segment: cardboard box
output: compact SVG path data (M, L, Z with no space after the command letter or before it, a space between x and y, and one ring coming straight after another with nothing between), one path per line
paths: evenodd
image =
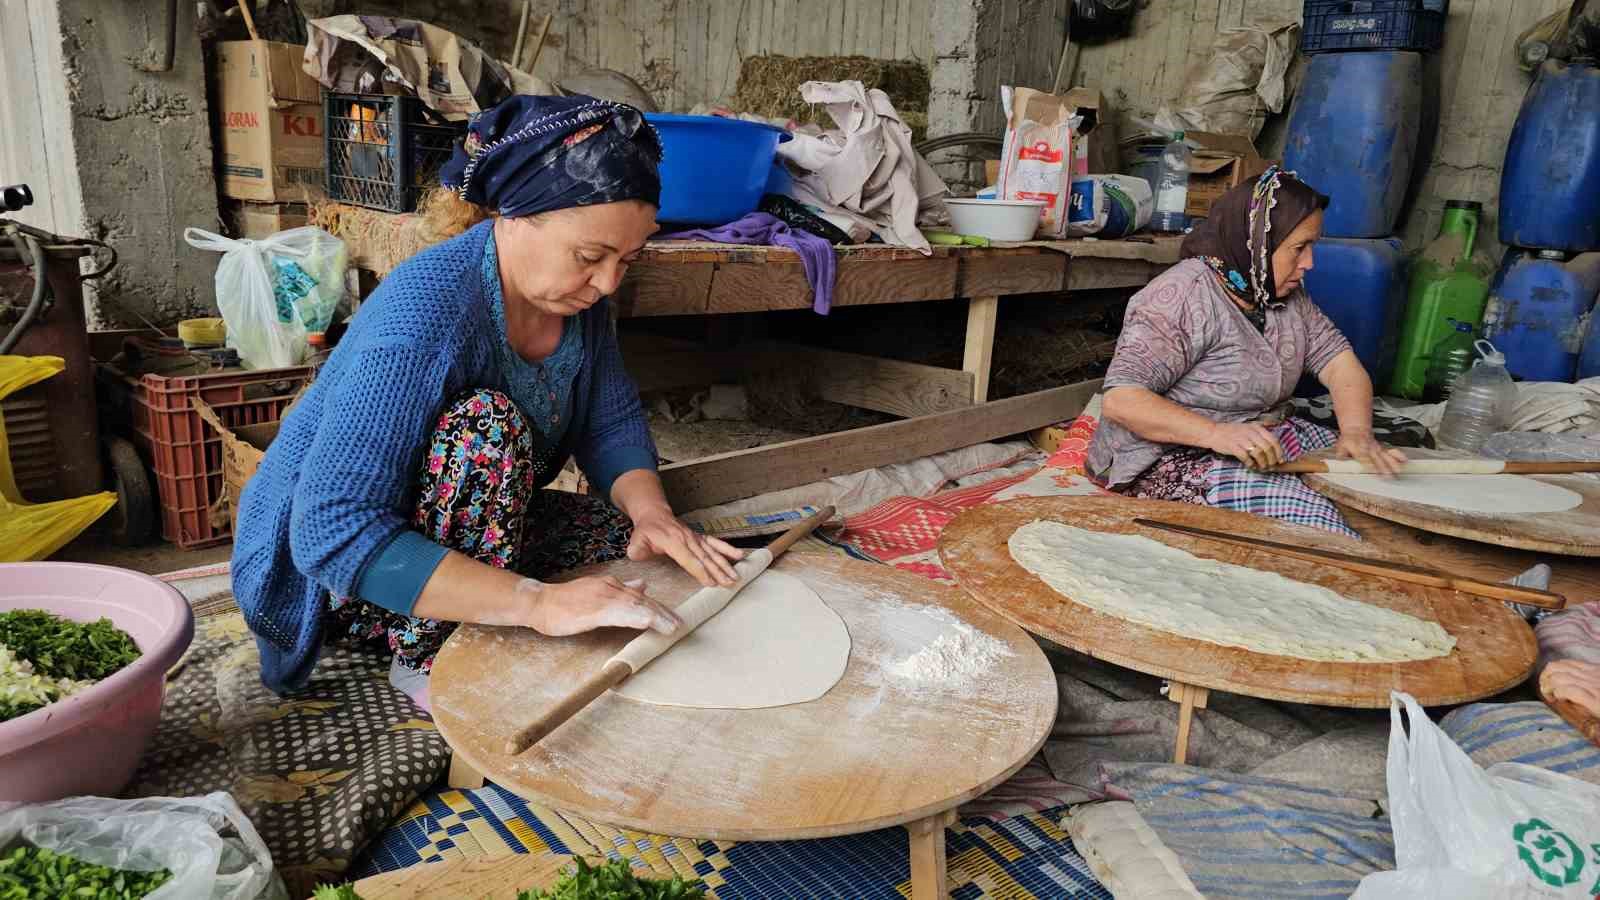
M237 533L239 501L243 487L258 469L268 448L278 433L281 421L242 426L232 429L224 425L210 406L203 401L196 400L196 411L220 435L222 446L223 480L223 494L210 506L209 515L213 527L220 527L223 521L227 521L232 533Z
M260 240L282 231L307 226L309 217L308 206L303 203L259 203L247 201L231 202L227 211L229 223L235 237Z
M1257 177L1266 170L1268 162L1259 156L1253 142L1242 136L1197 132L1189 132L1185 135L1200 146L1193 153L1186 211L1189 216L1200 218L1208 216L1211 206L1230 189Z
M260 41L232 41L218 43L218 88L222 169L219 173L223 195L235 199L270 202L306 200L301 184L322 191L326 179L321 85L301 68L304 49L294 44Z

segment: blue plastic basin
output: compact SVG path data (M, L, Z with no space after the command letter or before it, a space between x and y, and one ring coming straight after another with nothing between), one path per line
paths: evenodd
M644 118L657 129L663 146L661 169L662 195L657 220L676 225L721 225L755 211L771 176L777 145L793 138L787 131L773 126L722 117L647 113Z

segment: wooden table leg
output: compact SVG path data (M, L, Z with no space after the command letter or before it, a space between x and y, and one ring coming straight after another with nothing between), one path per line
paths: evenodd
M988 398L992 354L999 302L999 296L973 297L969 302L969 311L966 329L963 370L973 374L973 403L985 403Z
M956 820L955 810L949 810L908 824L912 894L912 900L944 900L949 897L946 872L947 863L945 837L945 828Z
M486 782L486 778L467 762L461 754L453 752L447 779L447 784L450 788L458 790L472 790L482 788Z
M1174 758L1174 762L1181 765L1187 764L1188 745L1193 720L1194 710L1206 708L1209 693L1209 689L1172 681L1168 685L1168 699L1180 704Z

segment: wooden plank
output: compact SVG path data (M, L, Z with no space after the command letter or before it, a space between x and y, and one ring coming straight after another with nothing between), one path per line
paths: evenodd
M755 353L783 355L785 364L818 376L813 380L819 395L825 400L906 417L926 416L971 406L974 378L969 372L856 354L790 345L774 344L756 348Z
M972 403L983 403L988 399L993 347L1000 299L996 296L973 297L970 301L965 336L963 370L972 375Z
M1066 284L1068 265L1066 256L1058 253L1045 253L1036 255L1016 257L987 255L962 258L958 283L958 296L966 297L996 296L1021 293L1036 293L1062 290Z
M1067 291L1074 291L1118 288L1143 287L1164 270L1165 266L1133 260L1103 259L1074 259L1067 272Z
M636 265L630 269L618 291L612 298L621 317L698 314L705 313L716 266L710 263L685 263L665 265Z
M833 305L840 306L909 302L955 297L960 261L952 256L901 260L871 261L844 259L839 263ZM712 283L706 312L714 314L785 309L807 309L812 307L812 293L800 263L769 263L763 265L745 264L718 265Z
M1076 416L1100 388L1100 379L934 415L776 444L663 467L660 474L673 509L686 512L854 472L905 461L1024 432Z

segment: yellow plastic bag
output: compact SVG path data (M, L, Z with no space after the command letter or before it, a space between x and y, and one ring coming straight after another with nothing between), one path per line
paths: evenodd
M14 562L44 559L72 540L114 506L117 500L115 493L105 492L67 500L36 504L25 502L15 483L3 418L0 414L0 562ZM55 375L64 369L64 360L59 357L0 356L0 400L16 391Z

